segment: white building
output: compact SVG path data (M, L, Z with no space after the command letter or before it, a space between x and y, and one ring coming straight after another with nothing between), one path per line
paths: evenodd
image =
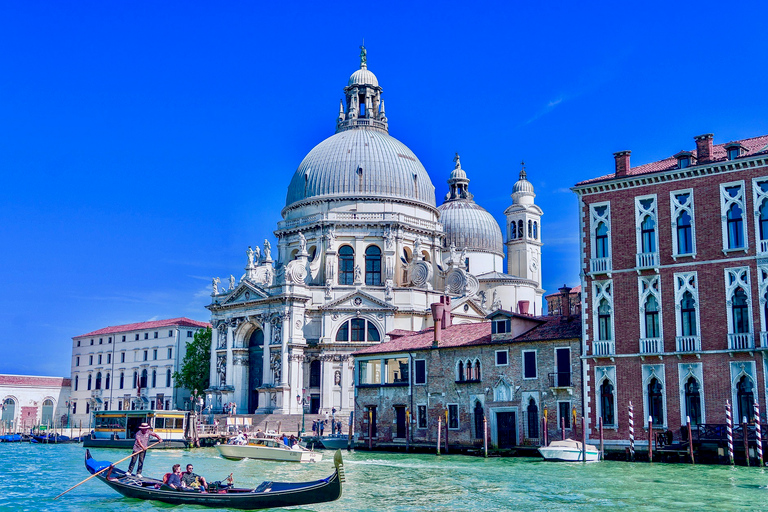
M90 410L157 409L184 408L184 401L189 395L189 391L174 388L173 373L179 369L186 352L186 344L194 339L194 333L210 324L185 318L177 318L108 327L72 338L73 342L71 370L71 417L75 424L90 425Z
M375 75L367 69L366 54L363 47L360 68L350 76L338 116L336 133L313 148L300 164L289 185L281 220L274 233L279 241L274 252L266 240L262 249L248 247L245 271L241 278L214 279L211 310L213 330L210 390L216 408L233 400L241 412L300 413L304 402L311 412L336 408L341 414L354 409L353 350L383 341L394 329L417 330L432 325L429 306L445 294L453 298L454 323L479 322L493 309L542 313L540 209L533 203L535 193L523 170L517 183L499 184L512 190L513 204L507 211L507 248L513 255L504 274L504 242L498 222L472 198L468 179L457 154L448 181L450 189L442 206L435 203L435 189L425 168L410 149L389 134L381 88Z
M12 433L29 432L29 429L39 425L59 428L67 425L67 408L70 392L70 379L61 377L16 375L2 374L0 378L0 408L2 412L0 419L0 433Z

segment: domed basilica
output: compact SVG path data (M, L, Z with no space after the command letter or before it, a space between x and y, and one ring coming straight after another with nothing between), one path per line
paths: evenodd
M212 302L208 307L214 329L211 354L211 388L205 392L213 397L214 407L235 401L239 413L302 413L302 402L313 413L335 407L340 414L354 410L354 374L351 353L365 346L384 342L393 330L419 330L432 326L430 305L449 295L454 323L480 322L492 311L502 309L521 314L542 314L540 208L534 204L534 191L523 170L512 188L512 205L506 209L506 242L494 217L476 203L457 153L448 179L449 191L440 207L436 205L435 189L424 166L410 149L390 135L379 79L367 67L366 50L362 47L360 68L350 76L339 111L336 133L315 146L300 163L289 184L281 219L274 233L278 241L275 251L265 239L263 247L248 248L245 272L238 281L231 275L228 284L214 278ZM507 265L504 273L504 244L507 250ZM400 369L383 368L378 371L393 372Z

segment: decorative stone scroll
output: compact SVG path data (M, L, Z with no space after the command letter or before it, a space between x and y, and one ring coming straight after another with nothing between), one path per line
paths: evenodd
M304 258L299 258L288 263L288 264L285 268L285 279L287 283L301 284L305 284L305 281L308 274Z

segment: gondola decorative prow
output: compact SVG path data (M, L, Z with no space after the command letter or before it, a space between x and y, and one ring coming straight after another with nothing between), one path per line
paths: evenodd
M337 450L334 456L334 464L337 470L339 477L341 483L345 482L345 477L344 466L342 457L341 450Z

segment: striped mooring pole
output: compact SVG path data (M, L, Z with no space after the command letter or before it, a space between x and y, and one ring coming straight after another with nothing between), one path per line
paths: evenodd
M633 461L634 459L634 451L635 453L634 444L634 419L632 402L630 401L628 406L629 428L630 456Z
M759 405L757 400L755 400L754 403L755 429L756 427L756 445L757 455L760 468L764 465L763 458L762 433L761 435L761 421Z
M731 405L730 401L726 400L726 425L727 443L729 462L730 464L734 464L733 439L733 423Z

